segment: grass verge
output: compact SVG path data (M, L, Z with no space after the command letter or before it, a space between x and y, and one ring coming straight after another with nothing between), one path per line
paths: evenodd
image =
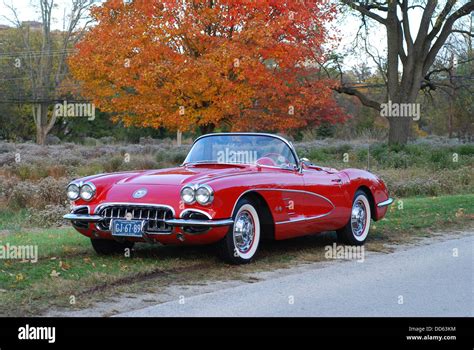
M230 266L223 263L217 258L212 247L164 247L145 244L137 245L132 258L122 256L102 257L95 255L88 239L69 228L43 230L26 230L0 235L0 245L38 245L39 261L35 263L0 259L0 314L9 316L38 315L53 307L85 308L96 301L123 292L143 292L156 291L172 283L197 283L210 280L247 279L251 282L248 273L288 267L300 263L324 261L325 246L335 241L334 233L323 234L286 241L269 242L263 246L256 261L247 266ZM375 251L389 251L391 245L410 242L443 230L468 229L474 227L474 194L400 199L391 206L386 218L373 224L366 248ZM18 218L12 217L10 226L7 217L0 215L1 222L14 231Z

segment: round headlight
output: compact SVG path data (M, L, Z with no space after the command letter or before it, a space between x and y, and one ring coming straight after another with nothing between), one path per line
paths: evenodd
M80 195L80 191L78 186L75 184L69 184L67 188L67 196L69 200L74 201L78 199Z
M190 186L185 186L181 191L181 197L183 201L187 204L191 204L195 202L195 193L194 189Z
M207 185L201 185L196 191L196 199L198 203L202 205L206 205L210 204L213 200L213 190Z
M91 200L95 193L95 188L92 184L88 183L87 183L80 187L80 196L83 200L87 201Z

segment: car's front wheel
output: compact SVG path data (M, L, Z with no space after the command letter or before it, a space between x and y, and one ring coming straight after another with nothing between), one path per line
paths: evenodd
M246 199L240 199L237 205L233 215L234 224L230 227L229 231L221 243L220 249L222 258L231 264L242 264L249 263L255 255L259 246L261 234L261 227L259 215L257 210L252 202Z
M134 242L127 241L123 242L118 242L114 240L100 239L91 239L92 245L97 254L101 255L124 254L126 251L126 249L132 249L134 245Z
M371 220L371 214L370 203L366 193L364 191L358 190L355 194L353 201L351 212L351 216L348 223L341 229L337 231L338 240L345 244L356 245L363 245L367 238L369 232Z

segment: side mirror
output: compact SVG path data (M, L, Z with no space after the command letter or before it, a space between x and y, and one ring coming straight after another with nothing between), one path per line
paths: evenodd
M311 162L310 161L308 158L300 158L298 166L298 172L301 173L302 173L305 165L308 165L306 164Z

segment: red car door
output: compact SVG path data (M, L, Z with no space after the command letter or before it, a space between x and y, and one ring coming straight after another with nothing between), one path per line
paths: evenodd
M346 189L349 179L344 174L331 169L321 168L314 166L308 166L303 169L303 178L305 190L314 194L314 200L306 204L305 212L307 225L306 229L310 232L318 232L338 229L346 224L350 214L350 206L348 209L348 194Z

